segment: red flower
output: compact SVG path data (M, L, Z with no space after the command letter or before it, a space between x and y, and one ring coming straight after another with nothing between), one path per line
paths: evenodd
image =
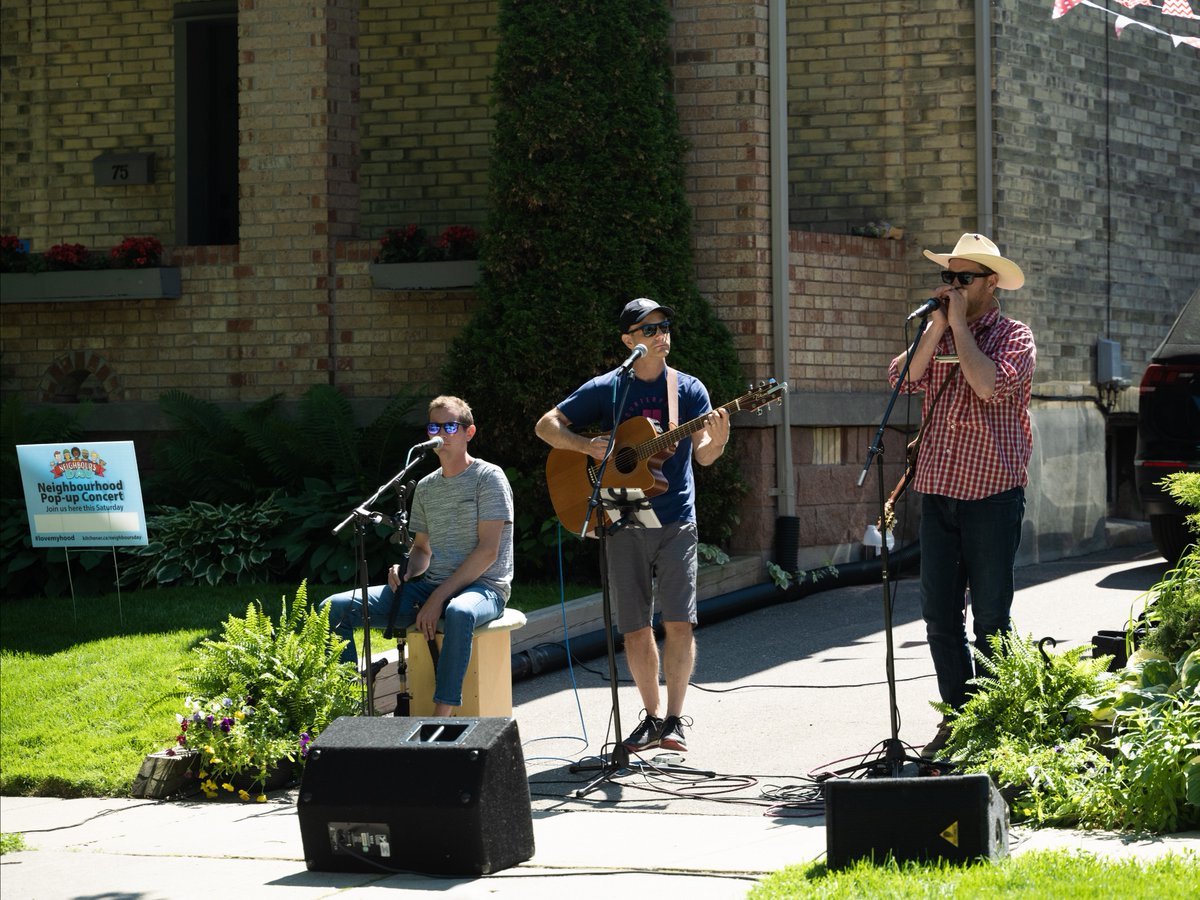
M121 243L110 250L110 257L114 268L141 268L156 267L160 265L163 249L161 242L157 238L150 236L134 237L126 236Z
M0 238L0 272L23 272L29 267L29 256L19 237L13 234L2 234Z
M48 269L58 271L90 268L91 255L86 246L81 244L56 244L43 253L43 257Z
M478 257L480 238L479 232L469 226L454 225L444 229L437 242L437 246L448 260L470 260Z

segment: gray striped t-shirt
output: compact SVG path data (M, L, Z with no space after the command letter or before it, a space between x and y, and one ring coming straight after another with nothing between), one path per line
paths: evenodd
M425 576L436 582L444 581L454 573L478 543L478 522L504 520L498 557L479 579L497 591L507 600L510 594L513 574L513 500L511 488L501 467L475 458L465 471L453 477L445 477L440 468L421 479L414 493L409 527L413 533L422 532L429 535L432 557Z

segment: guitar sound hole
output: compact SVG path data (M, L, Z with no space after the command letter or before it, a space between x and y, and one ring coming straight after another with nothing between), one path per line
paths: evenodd
M617 450L613 457L613 463L619 472L623 474L628 474L636 469L638 461L636 450L633 448L628 447Z

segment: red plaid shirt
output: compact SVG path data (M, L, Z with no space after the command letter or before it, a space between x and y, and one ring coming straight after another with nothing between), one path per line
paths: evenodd
M1003 317L994 307L969 326L978 347L996 366L996 384L991 400L980 400L963 377L957 362L938 362L936 357L956 354L952 331L947 329L941 339L933 359L921 379L903 384L904 393L924 392L922 417L928 419L933 401L946 378L952 379L938 400L930 423L920 445L913 490L965 500L981 499L1028 483L1027 465L1033 448L1028 409L1037 354L1032 333L1026 324ZM894 360L888 372L893 388L899 377L899 367Z

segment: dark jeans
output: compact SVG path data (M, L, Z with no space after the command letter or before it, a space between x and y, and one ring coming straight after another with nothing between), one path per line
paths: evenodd
M923 495L920 531L922 611L942 702L959 709L968 697L967 682L975 673L966 633L966 592L969 587L975 647L990 658L988 635L1009 631L1014 585L1014 561L1020 541L1025 501L1024 489L1019 487L979 500L967 501L936 495Z

